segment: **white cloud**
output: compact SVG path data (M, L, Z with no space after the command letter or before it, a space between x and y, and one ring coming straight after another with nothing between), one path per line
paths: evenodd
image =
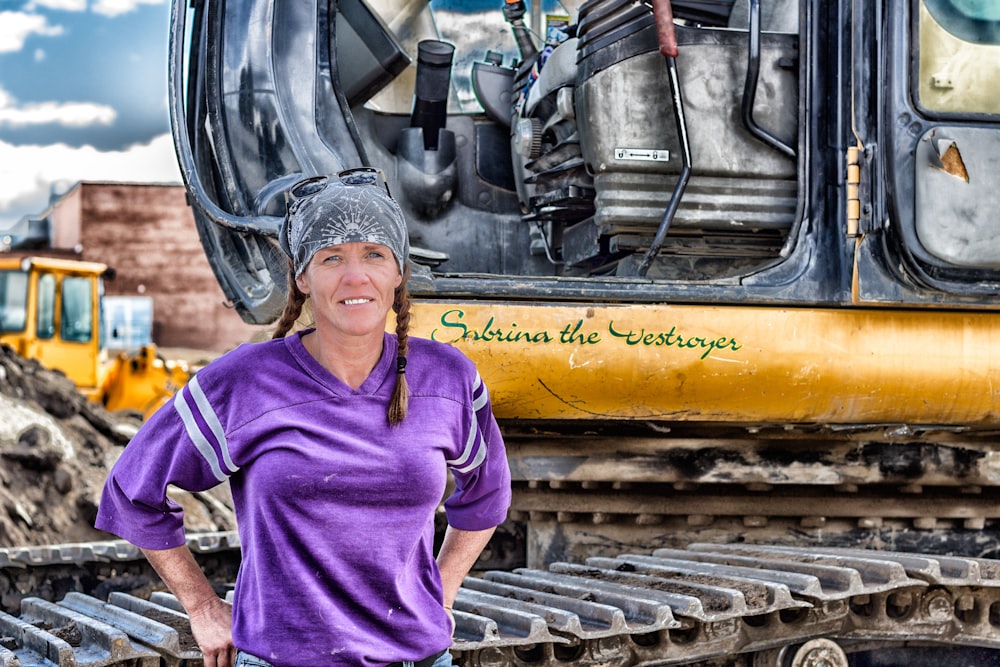
M87 0L34 0L28 4L29 10L39 6L54 10L73 11L85 11L87 4Z
M133 11L138 5L155 5L162 4L166 0L96 0L93 5L92 10L96 13L107 16L112 17Z
M84 102L48 102L25 104L19 104L16 99L0 86L0 127L18 128L49 124L56 124L68 127L85 127L95 125L110 125L116 120L117 112L111 106Z
M35 50L33 57L35 62L43 62L46 58L46 52L41 48Z
M49 25L46 17L36 14L13 11L0 11L0 53L17 52L22 49L27 38L34 34L46 36L57 36L64 32L62 27L57 25Z
M120 151L99 151L90 146L75 148L64 144L19 146L0 141L0 213L0 229L7 228L25 215L38 215L47 207L52 184L63 182L98 181L141 183L181 183L181 178L171 136L164 133L147 144L137 144Z
M111 125L118 114L112 107L90 103L71 102L63 103L46 102L37 104L28 104L18 108L0 108L0 125L15 128L33 125L57 124L69 127L83 127L95 125Z

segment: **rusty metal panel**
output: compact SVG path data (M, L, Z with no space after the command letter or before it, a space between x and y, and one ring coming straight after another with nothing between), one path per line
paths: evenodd
M914 191L915 195L913 226L919 246L911 249L915 252L924 251L932 257L928 261L974 269L1000 269L1000 242L995 233L995 212L1000 206L1000 193L995 176L1000 168L1000 138L994 129L973 128L949 125L933 127L924 134L915 149Z

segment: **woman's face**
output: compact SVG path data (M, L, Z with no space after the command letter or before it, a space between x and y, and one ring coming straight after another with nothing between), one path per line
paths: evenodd
M317 251L305 269L296 280L299 290L311 297L318 331L354 336L362 336L384 331L387 315L393 304L395 289L403 282L397 262L388 246L366 242L352 242L327 247Z

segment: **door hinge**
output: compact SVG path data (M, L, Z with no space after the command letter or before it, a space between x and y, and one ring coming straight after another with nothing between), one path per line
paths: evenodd
M847 148L846 183L846 210L847 227L846 232L848 237L858 237L861 213L861 205L859 195L861 146L852 146Z

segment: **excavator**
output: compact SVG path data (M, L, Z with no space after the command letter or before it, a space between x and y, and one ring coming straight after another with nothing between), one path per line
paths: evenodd
M972 0L547 0L245 0L175 0L171 21L169 82L172 128L178 159L203 246L223 290L247 323L271 323L286 301L287 262L277 241L288 188L301 178L366 166L382 169L407 218L414 261L412 333L461 347L480 368L508 447L514 492L506 540L494 542L456 600L455 661L468 667L693 665L796 666L1000 664L1000 447L1000 236L995 232L1000 190L1000 8ZM172 665L198 656L177 650L174 634L146 640L130 623L150 609L184 618L169 596L142 599L115 591L105 601L74 592L58 603L26 598L9 632L44 618L55 624L101 620ZM213 569L238 550L238 537L192 534L191 545ZM90 547L110 578L140 558L120 542ZM67 567L64 548L42 559L52 568ZM141 659L137 649L101 665Z

